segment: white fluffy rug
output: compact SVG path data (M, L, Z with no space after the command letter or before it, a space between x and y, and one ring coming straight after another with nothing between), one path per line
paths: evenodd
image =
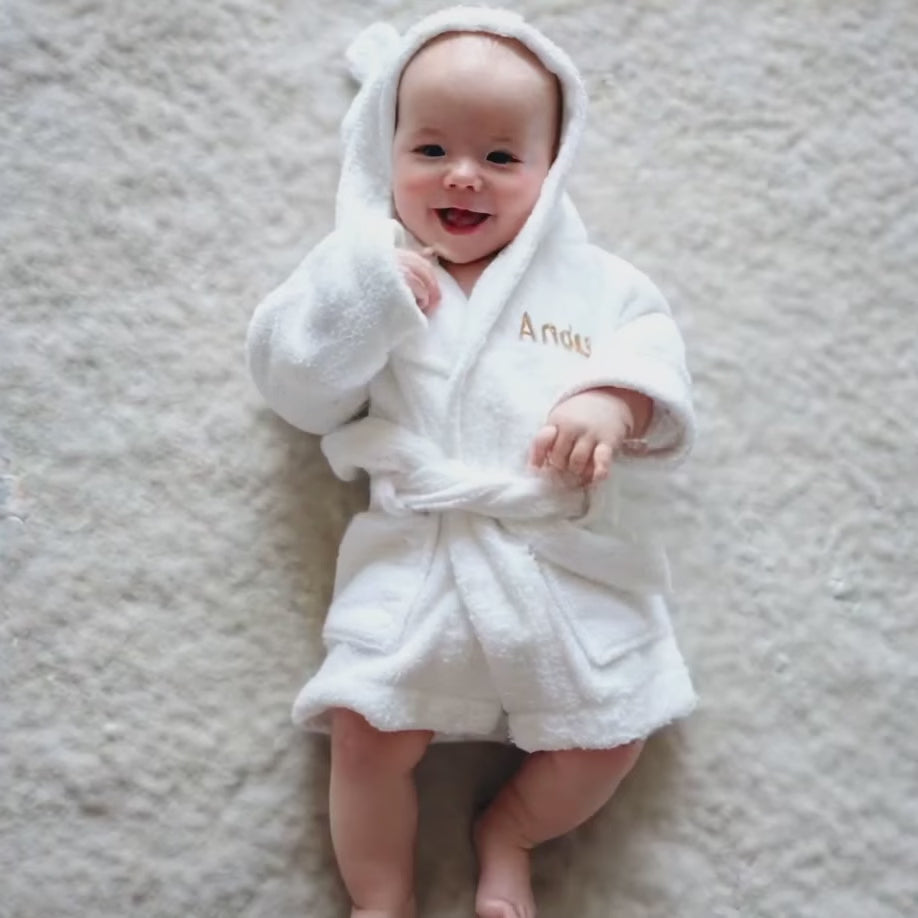
M404 26L436 5L426 2L6 0L0 7L0 596L0 914L5 918L271 918L346 914L326 827L327 743L297 734L287 721L291 697L315 664L339 533L365 495L333 481L313 439L289 428L265 411L247 378L241 348L250 311L329 226L336 178L337 128L352 92L342 64L343 47L361 26L384 16ZM535 857L543 918L901 918L918 914L918 318L918 6L913 2L535 0L517 4L579 61L595 104L573 192L597 240L646 269L669 296L689 342L701 427L700 446L676 482L670 539L679 599L677 625L704 701L697 716L657 737L617 798L589 825ZM470 810L513 765L512 753L493 746L438 747L421 767L420 883L424 918L470 917L474 865L466 842Z

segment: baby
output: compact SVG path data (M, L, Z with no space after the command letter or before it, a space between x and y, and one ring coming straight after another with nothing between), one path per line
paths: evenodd
M583 823L602 807L634 764L646 736L694 708L694 691L674 639L665 602L669 574L646 502L650 469L666 468L688 452L694 425L682 342L663 298L647 278L625 262L591 245L563 186L585 118L584 89L568 57L514 13L461 7L430 16L402 37L382 26L367 31L350 50L353 70L365 80L343 126L344 155L335 230L314 249L290 278L258 307L249 330L248 351L253 378L273 409L301 429L323 435L322 449L338 476L370 475L370 508L352 520L340 548L333 599L323 631L327 658L293 705L296 722L331 734L330 818L334 851L357 918L407 918L416 914L413 875L417 804L412 772L433 739L509 740L530 754L473 825L480 870L475 907L478 918L531 918L536 914L528 869L530 849Z

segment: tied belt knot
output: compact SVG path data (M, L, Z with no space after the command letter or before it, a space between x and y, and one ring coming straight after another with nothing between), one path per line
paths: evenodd
M478 467L442 455L429 440L383 419L366 416L323 437L322 449L337 477L352 481L362 468L370 475L373 504L386 513L399 516L421 513L464 512L499 522L508 533L525 541L532 554L574 574L617 589L641 592L665 592L669 587L669 572L664 553L644 541L634 542L617 534L593 532L584 525L591 514L591 500L587 489L564 488L540 475L524 476Z

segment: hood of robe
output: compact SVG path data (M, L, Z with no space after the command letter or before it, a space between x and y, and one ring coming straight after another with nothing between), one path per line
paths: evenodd
M442 10L423 19L401 36L390 24L376 23L359 34L346 53L352 75L363 84L342 125L343 162L336 204L336 226L365 225L367 220L394 218L391 196L392 151L398 86L403 70L419 49L437 36L449 32L483 32L518 40L537 56L544 66L558 77L562 92L562 122L559 149L530 218L506 252L516 249L526 262L547 232L584 236L583 226L562 189L582 133L587 107L586 93L578 73L569 56L516 13L500 9L463 6Z

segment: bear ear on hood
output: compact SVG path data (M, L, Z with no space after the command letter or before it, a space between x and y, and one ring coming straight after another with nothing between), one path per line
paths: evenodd
M350 74L359 84L363 84L388 63L399 50L401 37L396 29L388 23L376 22L365 29L356 37L346 50L345 55Z

